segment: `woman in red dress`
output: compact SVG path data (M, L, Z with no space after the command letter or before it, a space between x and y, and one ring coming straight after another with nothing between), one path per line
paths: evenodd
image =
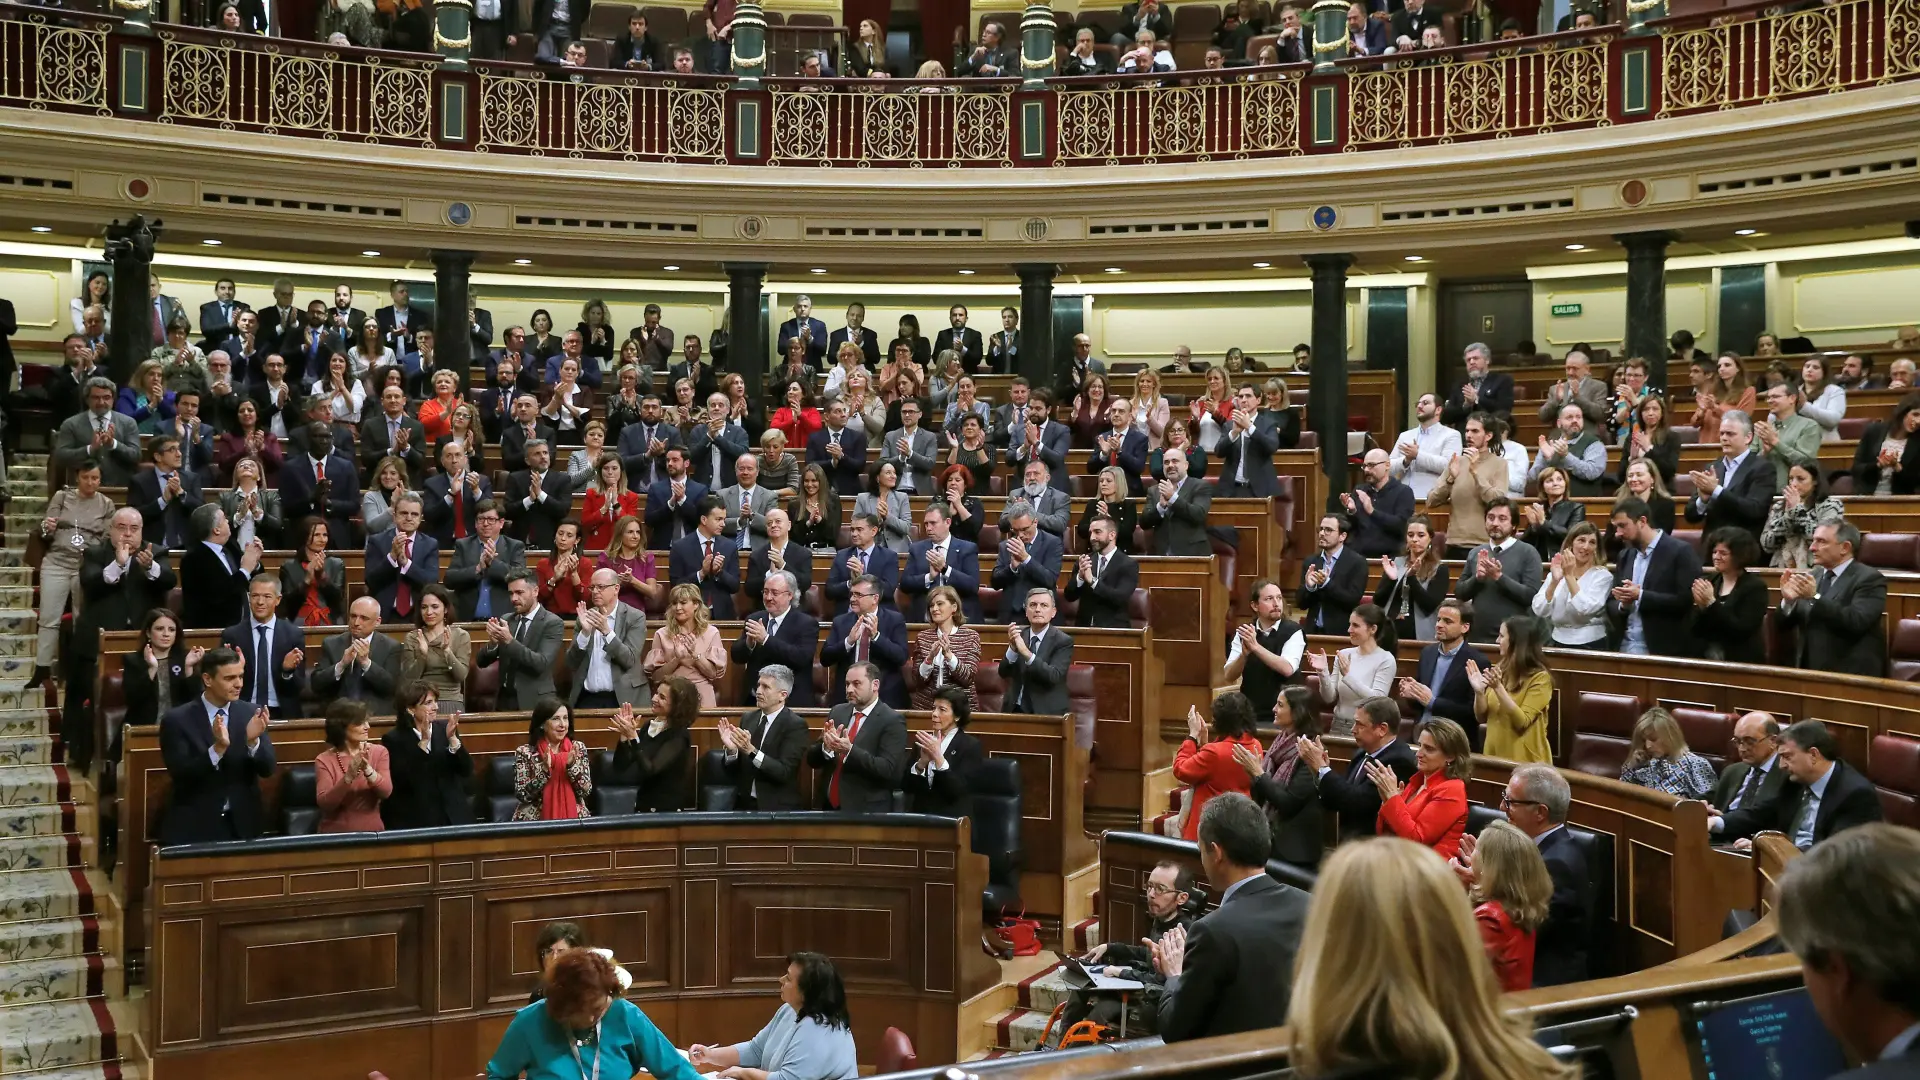
M1454 865L1471 876L1475 918L1486 952L1504 992L1531 989L1538 929L1546 919L1554 886L1539 848L1526 834L1506 820L1489 823L1478 838L1464 837Z
M610 546L614 537L614 526L623 517L641 517L640 494L629 489L623 463L618 454L606 453L599 460L595 479L588 484L583 502L582 519L585 534L584 545L588 552L603 552Z
M429 440L437 440L450 433L452 411L462 403L458 396L458 379L454 372L442 369L434 374L432 383L434 396L421 403L418 412L418 418Z
M1189 709L1189 734L1176 753L1173 769L1175 778L1191 786L1192 794L1186 811L1183 838L1196 840L1201 813L1206 803L1219 794L1234 792L1250 795L1251 780L1245 769L1234 760L1235 747L1244 747L1257 758L1265 753L1255 734L1256 724L1252 704L1239 692L1230 692L1213 699L1211 733L1195 707Z
M583 564L580 546L580 523L569 517L556 527L553 549L550 555L539 560L536 569L539 602L545 608L565 618L574 613L588 598L587 582L592 572L591 566Z
M1471 747L1463 728L1449 719L1437 718L1422 724L1416 746L1417 772L1403 789L1392 769L1376 761L1366 762L1366 774L1379 790L1383 803L1377 817L1377 832L1382 835L1396 835L1433 848L1445 860L1455 856L1464 833L1468 810L1465 783L1472 771Z
M796 379L786 384L782 392L783 405L773 413L768 426L780 430L787 439L787 445L803 454L810 434L823 428L824 423L819 410L815 407L810 387L803 381Z

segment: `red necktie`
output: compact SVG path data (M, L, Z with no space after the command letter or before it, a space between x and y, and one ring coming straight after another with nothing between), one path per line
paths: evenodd
M396 585L394 609L397 615L404 617L410 615L412 605L410 584L404 574L398 580ZM403 566L410 561L412 538L408 536L403 542Z
M829 798L830 808L840 809L840 788L841 774L844 769L848 754L844 753L839 757L830 783ZM864 710L857 710L853 716L848 736L850 745L856 738L864 718Z
M454 534L457 539L462 539L468 536L464 507L464 494L465 488L463 475L462 482L455 485L453 489L454 497Z
M316 484L320 484L325 482L324 469L324 461L316 463Z

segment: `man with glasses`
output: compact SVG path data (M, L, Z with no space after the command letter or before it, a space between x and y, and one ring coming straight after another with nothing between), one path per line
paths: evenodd
M364 572L367 594L380 602L382 620L390 623L410 620L425 588L438 582L440 545L433 536L421 529L424 516L422 498L414 492L405 492L395 497L392 506L393 528L369 536L365 553Z
M1722 814L1777 798L1787 779L1787 770L1779 767L1780 725L1769 713L1757 711L1742 715L1736 725L1732 742L1739 759L1723 769L1709 797L1709 804Z
M876 543L881 527L877 515L869 513L854 516L849 526L851 546L836 552L824 590L826 601L841 615L848 610L853 579L865 575L873 576L878 585L881 606L890 610L896 609L894 593L899 581L900 569L898 554Z
M641 609L619 602L620 580L614 569L603 567L593 572L588 589L588 601L578 607L575 638L566 656L573 680L568 704L574 709L612 709L624 705L640 708L650 704L650 691L642 662L647 650L646 617Z
M1126 1008L1126 1026L1131 1036L1156 1034L1159 1005L1167 980L1153 965L1152 946L1176 927L1187 933L1195 917L1194 875L1192 868L1163 860L1150 873L1143 890L1149 921L1142 943L1113 942L1096 945L1084 958L1085 965L1107 977L1141 982L1145 987L1129 996L1090 989L1076 990L1062 1018L1062 1031L1087 1018L1111 1028L1121 1025L1121 1008Z
M1823 722L1805 719L1786 728L1780 735L1779 764L1789 776L1776 797L1708 818L1708 831L1720 840L1735 839L1735 849L1751 850L1750 836L1765 830L1779 831L1803 851L1843 830L1884 818L1875 784L1839 757L1838 742Z
M816 703L811 676L819 640L819 621L795 605L800 592L794 573L776 568L767 574L761 594L766 609L748 617L731 651L733 660L745 666L741 683L746 690L744 703L758 704L757 691L761 672L771 667L783 667L792 672L810 673L792 684L788 703L797 708L811 707Z
M1569 782L1552 766L1534 764L1514 769L1500 804L1509 821L1534 840L1546 864L1553 887L1546 920L1537 933L1533 983L1535 987L1567 984L1588 979L1587 945L1595 906L1594 887L1584 848L1573 838L1565 824L1571 798ZM1455 872L1471 885L1473 881L1473 844L1465 843L1452 862Z
M849 699L843 691L849 673L856 664L869 664L880 672L880 700L896 708L907 708L908 694L904 678L904 667L908 658L905 620L895 609L881 607L879 585L875 576L863 574L853 579L849 587L849 610L834 619L820 654L820 662L835 669L829 706Z
M503 516L493 500L482 500L474 505L476 534L454 542L452 562L445 574L445 583L455 594L460 621L496 621L509 610L508 583L511 572L526 567L525 546L520 541L502 535Z
M1317 772L1319 779L1318 795L1323 806L1339 814L1339 833L1342 841L1374 836L1382 798L1378 788L1367 775L1365 765L1373 760L1390 767L1404 786L1418 768L1413 748L1397 737L1401 717L1399 704L1386 696L1363 699L1356 712L1352 736L1357 748L1343 775L1332 770L1325 748L1317 738L1300 739L1300 761Z

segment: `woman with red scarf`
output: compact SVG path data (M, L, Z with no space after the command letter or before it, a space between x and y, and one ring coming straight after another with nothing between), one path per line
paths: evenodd
M590 817L586 799L592 787L587 748L583 743L568 738L570 727L568 709L558 698L541 698L532 711L528 742L515 749L514 783L518 804L513 821L556 820Z

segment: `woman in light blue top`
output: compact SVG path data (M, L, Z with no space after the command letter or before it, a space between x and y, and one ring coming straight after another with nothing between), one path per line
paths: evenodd
M799 952L789 954L787 968L779 983L782 1005L767 1025L750 1041L722 1047L696 1044L689 1049L695 1066L718 1068L722 1080L855 1080L859 1075L842 979L830 960L819 953Z
M869 489L855 496L854 515L874 514L880 518L879 544L897 553L909 553L912 541L913 517L907 494L898 490L899 468L894 462L878 462L869 468Z
M695 1071L636 1005L624 998L614 964L596 951L571 948L556 961L546 984L546 999L523 1007L514 1017L486 1069L487 1080L514 1080L524 1074L527 1080L623 1080L643 1070L659 1080L699 1080Z

